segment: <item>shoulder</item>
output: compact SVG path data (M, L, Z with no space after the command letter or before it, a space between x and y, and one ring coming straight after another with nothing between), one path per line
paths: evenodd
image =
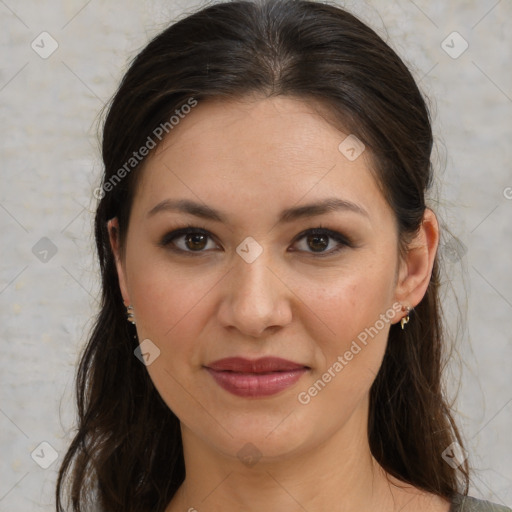
M469 496L457 495L453 500L450 512L512 512L512 509L506 506L500 505L487 501L474 498Z

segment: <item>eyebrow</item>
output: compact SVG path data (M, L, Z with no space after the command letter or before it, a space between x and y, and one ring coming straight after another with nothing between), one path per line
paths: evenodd
M279 218L278 223L283 223L292 222L298 219L316 216L336 211L347 211L356 213L370 218L368 212L361 206L350 201L334 197L330 197L318 202L308 204L301 206L289 208L282 211ZM160 212L173 211L187 213L201 218L224 223L227 223L227 216L224 214L206 205L185 199L177 200L167 199L162 201L155 206L147 213L147 217L151 217Z

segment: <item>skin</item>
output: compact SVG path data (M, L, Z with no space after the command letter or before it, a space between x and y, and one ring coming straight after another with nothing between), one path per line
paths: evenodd
M350 346L354 339L396 304L415 307L426 293L439 240L438 222L429 208L404 260L399 258L395 217L372 176L369 149L352 162L337 149L347 135L325 120L317 106L300 99L251 97L240 101L209 101L198 104L172 131L154 153L148 156L133 204L124 252L119 245L116 218L108 223L124 304L133 304L139 340L150 339L161 353L146 369L163 399L181 421L187 478L165 511L335 510L344 512L377 511L449 511L449 503L388 476L371 455L367 437L369 390L381 364L391 323L399 322L406 312L394 310L394 316L307 405L298 402L298 393L307 391ZM203 366L224 357L240 356L252 359L271 355L298 362L311 368L293 386L267 398L236 397L218 386ZM336 196L360 205L368 215L342 210L281 224L277 222L282 210ZM161 201L169 198L194 200L224 213L226 222L203 219L183 212L163 211L148 217L148 212ZM322 258L314 241L296 235L319 226L341 233L353 244ZM158 244L167 233L190 224L207 230L211 237L196 245L182 236L174 240L174 246L186 251L180 254ZM247 236L254 238L264 251L249 264L235 250ZM260 460L249 467L236 455L244 446ZM340 246L336 240L329 238L325 254Z

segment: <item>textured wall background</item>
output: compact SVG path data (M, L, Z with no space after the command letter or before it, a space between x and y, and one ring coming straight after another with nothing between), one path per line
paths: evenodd
M200 2L151 0L25 1L0 0L1 32L0 102L2 111L1 146L0 226L2 239L0 267L1 396L0 407L1 448L0 511L53 510L53 494L57 469L71 436L74 419L73 386L75 366L97 304L98 284L91 229L94 204L92 190L97 186L100 170L95 121L101 108L112 95L131 57L170 21L200 6ZM439 198L432 201L442 220L461 241L445 236L441 249L447 264L446 284L457 293L464 315L459 317L450 294L446 296L453 330L461 325L458 353L452 363L449 383L454 392L462 374L456 409L470 452L470 461L475 468L471 494L512 506L512 380L511 376L512 346L512 148L512 2L492 0L374 0L344 3L382 34L407 62L432 103L436 139Z

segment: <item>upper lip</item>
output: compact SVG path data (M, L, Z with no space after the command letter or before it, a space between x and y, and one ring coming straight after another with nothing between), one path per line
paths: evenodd
M216 371L227 371L243 373L263 373L285 371L290 371L302 368L309 368L302 364L276 357L265 357L253 360L240 357L230 357L215 361L206 365L206 367Z

